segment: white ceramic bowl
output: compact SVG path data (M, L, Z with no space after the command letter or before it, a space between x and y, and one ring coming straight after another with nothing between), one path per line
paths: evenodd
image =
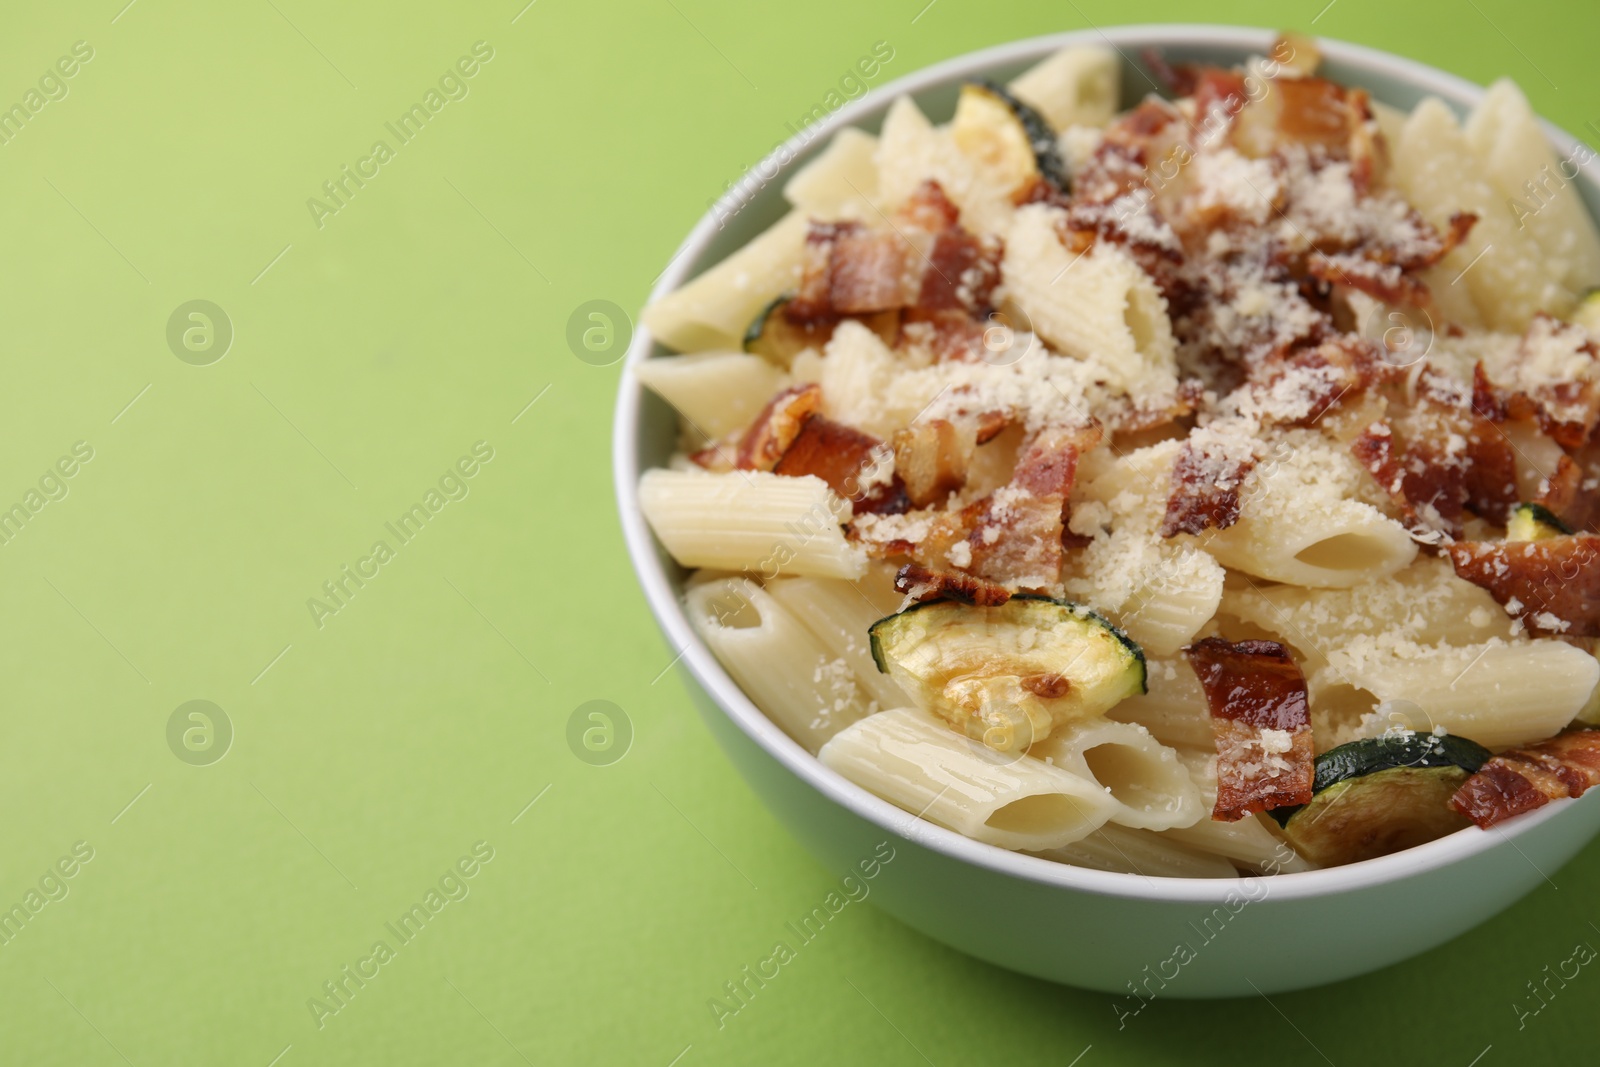
M1397 962L1464 932L1523 896L1573 856L1600 828L1600 789L1577 801L1560 801L1486 832L1472 828L1396 855L1329 870L1240 880L1153 879L1061 865L985 845L913 817L830 771L769 721L735 684L694 632L679 601L684 572L660 551L640 513L636 489L639 473L666 460L675 438L675 419L665 404L643 392L630 370L661 350L641 327L629 351L616 412L613 468L626 543L651 608L692 679L689 687L713 734L762 800L829 869L843 876L887 842L894 855L872 881L870 899L887 912L940 941L1009 969L1091 989L1145 997L1215 997L1269 993L1331 982ZM756 173L777 175L747 195L724 227L709 213L692 231L651 295L658 298L729 254L784 214L781 188L788 175L848 124L875 130L893 98L908 93L938 122L952 115L959 83L979 75L1006 80L1065 44L1113 44L1125 57L1123 105L1151 90L1134 65L1149 46L1174 59L1234 64L1271 47L1273 31L1212 26L1154 25L1068 33L1016 42L938 64L865 94L778 151ZM1323 40L1324 74L1404 109L1432 93L1464 113L1483 92L1477 86L1417 63L1353 45ZM1600 184L1586 172L1581 189L1592 213L1600 209ZM1551 126L1549 136L1563 159L1574 149L1573 138Z

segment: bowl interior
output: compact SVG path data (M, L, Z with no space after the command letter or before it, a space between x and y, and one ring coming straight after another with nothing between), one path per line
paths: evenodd
M614 439L614 463L621 522L633 561L653 612L696 680L737 725L788 768L830 798L891 831L967 861L1033 880L1118 896L1204 901L1222 898L1229 880L1157 879L1071 867L995 848L918 820L837 776L785 735L752 704L693 632L679 600L686 573L657 545L639 511L635 487L641 471L665 464L674 449L678 422L668 403L642 389L628 369L645 359L669 353L640 326L629 350L619 394ZM794 138L753 170L768 181L745 183L695 227L658 281L650 299L671 291L747 243L789 211L781 189L788 177L826 147L834 133L848 125L876 133L891 102L909 93L933 122L944 122L953 114L961 83L977 76L1005 82L1062 46L1110 44L1123 56L1121 105L1126 108L1160 87L1142 54L1157 48L1167 60L1233 65L1268 51L1278 34L1268 29L1167 25L1118 27L1032 38L943 62L875 89ZM1566 805L1558 803L1517 819L1491 834L1469 829L1395 855L1334 869L1274 876L1275 893L1281 897L1314 896L1401 878L1496 846L1561 813ZM1484 90L1459 78L1412 61L1346 43L1319 39L1325 77L1368 91L1375 99L1407 111L1427 95L1438 96L1464 116ZM1590 214L1600 218L1600 183L1592 163L1581 166L1577 185ZM1578 141L1556 127L1545 124L1559 158L1571 158Z

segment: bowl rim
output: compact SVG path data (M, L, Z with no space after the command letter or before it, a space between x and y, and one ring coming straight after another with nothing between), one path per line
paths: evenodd
M734 725L785 769L837 805L876 826L946 857L1017 879L1105 897L1175 903L1223 903L1247 877L1212 879L1146 876L1071 866L982 843L903 811L829 769L768 719L727 673L692 628L678 593L673 589L638 503L638 419L643 389L633 370L653 353L656 341L640 322L624 359L613 423L613 477L625 544L651 611L690 674ZM886 108L897 96L925 91L1005 65L1040 59L1067 45L1108 44L1128 62L1127 49L1198 44L1264 55L1280 32L1257 27L1182 23L1155 23L1084 29L1027 38L963 54L929 65L871 90L781 144L751 170L773 175L753 188L741 184L700 219L680 245L648 295L651 303L691 278L718 232L718 211L739 210L781 186L808 145L824 145L836 132ZM1376 887L1461 863L1495 849L1525 835L1573 806L1557 801L1485 831L1469 828L1402 852L1340 867L1264 876L1274 899L1304 900ZM1485 89L1457 76L1408 58L1357 44L1316 37L1322 55L1355 70L1388 76L1466 110L1485 93ZM1579 142L1563 130L1540 119L1561 158L1571 158ZM1579 167L1593 182L1595 173L1587 162Z

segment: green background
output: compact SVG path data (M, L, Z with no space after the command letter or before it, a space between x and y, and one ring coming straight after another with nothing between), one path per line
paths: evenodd
M1225 1004L1158 1001L1119 1031L1112 999L1024 979L960 956L867 907L851 907L720 1031L706 1004L835 884L754 801L699 724L627 566L612 506L608 445L618 368L578 360L565 340L573 309L599 298L633 309L694 220L880 39L896 50L878 83L957 53L1037 33L1139 20L1188 19L1308 28L1409 55L1481 82L1513 74L1542 113L1573 130L1600 117L1594 7L1513 2L1108 3L842 2L763 6L720 0L363 5L257 0L225 5L109 0L16 8L0 41L0 104L19 100L78 39L95 54L0 152L0 305L6 337L0 408L0 507L10 507L78 440L95 454L0 552L5 710L0 719L0 911L20 903L76 841L95 854L0 950L0 1062L96 1064L679 1063L1030 1063L1531 1062L1587 1053L1600 972L1587 968L1519 1030L1516 1005L1583 940L1600 945L1600 845L1487 926L1411 963L1326 989ZM479 840L495 858L319 1030L306 1001L355 962ZM165 337L173 310L198 298L224 308L236 335L224 358L204 367L176 359ZM235 733L224 759L201 767L178 759L166 732L175 708L197 698L219 705ZM623 760L593 767L568 747L568 716L597 698L621 707L635 735ZM384 130L480 39L494 58L404 147ZM385 529L480 440L494 458L404 547ZM384 138L396 154L319 229L305 201ZM396 554L319 629L306 602L382 538Z

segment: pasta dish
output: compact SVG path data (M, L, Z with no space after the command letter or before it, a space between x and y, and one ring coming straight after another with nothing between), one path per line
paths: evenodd
M1008 83L966 83L948 124L934 124L909 97L892 103L877 134L846 128L787 182L788 214L744 247L645 310L653 338L680 353L639 364L637 377L678 412L679 452L640 482L641 509L666 553L690 571L684 597L697 632L757 707L832 770L910 813L988 844L1096 869L1186 878L1290 872L1360 861L1513 817L1600 784L1600 294L1600 238L1575 185L1587 148L1560 160L1520 90L1501 80L1463 117L1432 97L1405 113L1320 75L1315 43L1291 35L1235 70L1144 58L1161 90L1121 111L1122 60L1113 50L1068 47Z

